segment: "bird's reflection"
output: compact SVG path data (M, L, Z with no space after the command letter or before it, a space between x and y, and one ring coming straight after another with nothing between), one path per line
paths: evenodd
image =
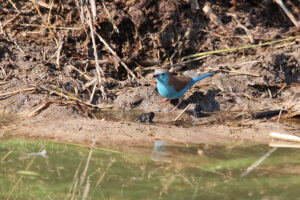
M169 158L168 160L168 155L171 154L166 151L166 147L167 143L163 141L161 141L155 140L154 145L154 146L151 156L151 160L155 161L156 162L171 162Z

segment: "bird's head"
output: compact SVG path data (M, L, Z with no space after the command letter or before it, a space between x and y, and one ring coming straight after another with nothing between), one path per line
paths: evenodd
M164 69L158 69L154 72L153 77L157 79L157 81L164 83L168 83L168 82L170 78L169 76L171 75L169 74L168 70Z

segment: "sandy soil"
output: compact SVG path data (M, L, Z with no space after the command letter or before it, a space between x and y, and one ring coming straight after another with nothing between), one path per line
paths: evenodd
M299 124L286 121L283 123L276 123L276 119L266 120L222 120L222 115L228 118L228 114L220 114L203 118L200 124L198 119L194 118L186 114L184 114L179 122L171 122L179 112L157 115L151 124L141 124L125 118L118 121L103 117L102 120L85 118L73 113L69 108L58 106L52 106L38 116L33 118L15 117L17 116L10 117L10 121L2 126L2 135L25 137L40 139L47 139L66 142L85 144L90 144L94 139L97 145L102 146L116 146L120 144L127 144L131 146L148 145L153 144L154 140L161 140L179 144L196 143L248 142L269 143L269 133L272 131L282 133L296 134L299 129ZM119 112L114 111L115 114Z

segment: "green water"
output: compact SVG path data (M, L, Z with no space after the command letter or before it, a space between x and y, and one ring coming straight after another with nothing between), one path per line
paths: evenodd
M297 199L300 195L300 151L296 149L277 149L256 168L246 176L241 177L248 167L272 149L263 145L236 144L211 146L212 145L196 145L192 147L175 146L168 144L158 147L153 151L153 147L131 147L127 152L126 147L119 151L111 151L104 149L95 149L91 152L89 148L73 145L62 144L46 141L18 139L2 139L0 145L0 199L141 199L280 199ZM39 152L45 148L47 152L46 157L38 156L28 156L27 153Z

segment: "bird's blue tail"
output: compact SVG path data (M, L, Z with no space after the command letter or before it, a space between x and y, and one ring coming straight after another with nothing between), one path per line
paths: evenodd
M215 74L214 72L209 72L211 73L207 73L196 77L192 78L194 83L195 83L201 80L211 76Z

